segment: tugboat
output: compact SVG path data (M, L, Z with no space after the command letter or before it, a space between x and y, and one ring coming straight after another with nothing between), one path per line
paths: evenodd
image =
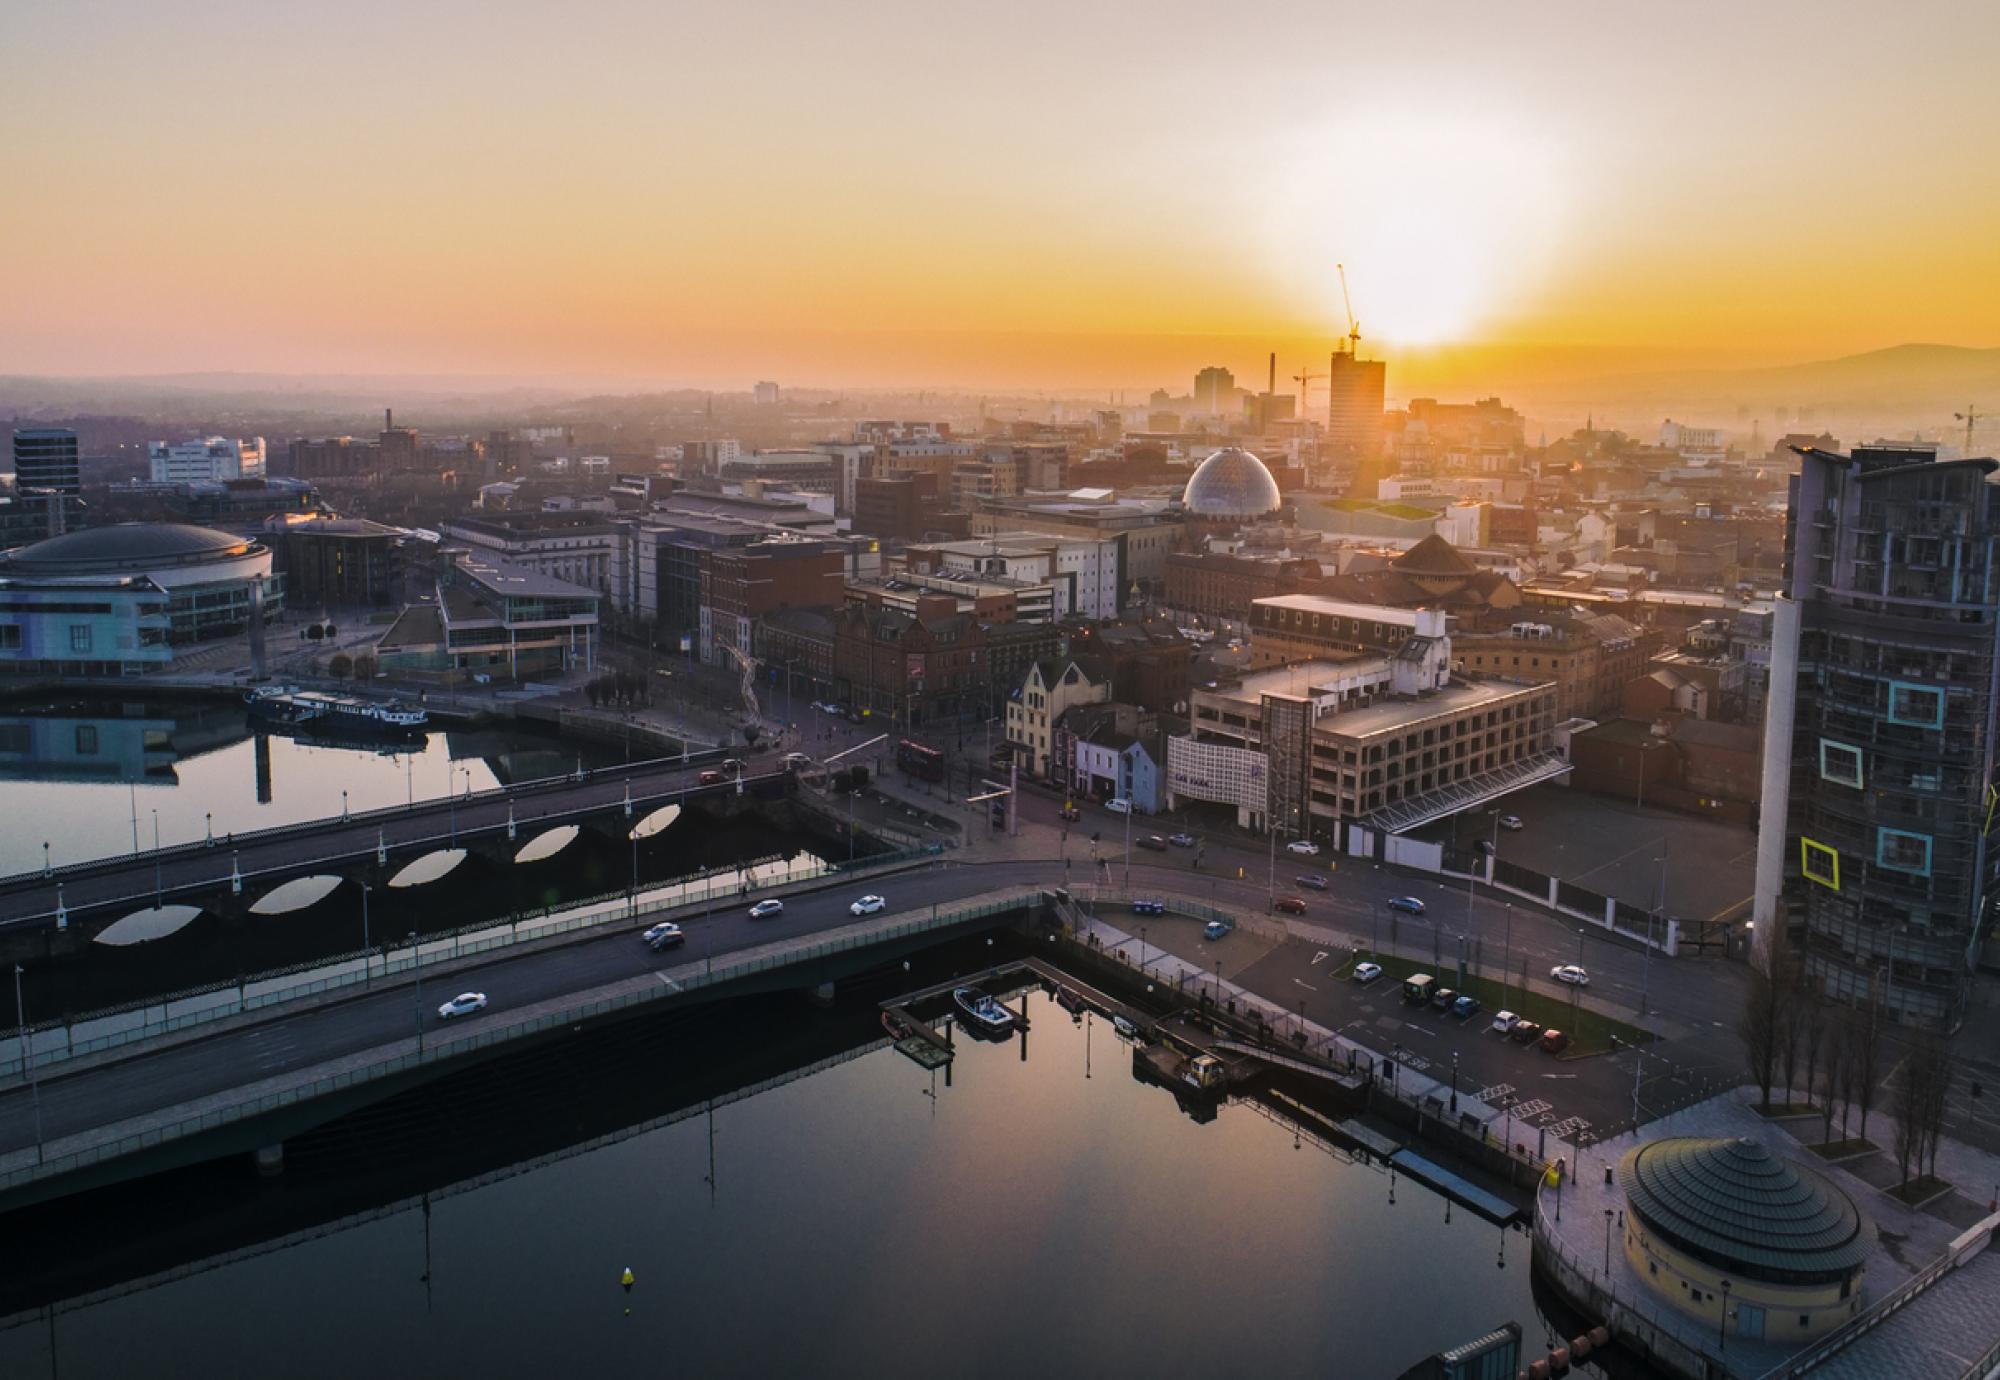
M427 711L394 703L384 704L355 697L312 691L303 691L287 686L267 686L251 690L244 698L251 717L287 727L308 728L311 732L380 738L405 738L423 735L427 721Z
M1005 1034L1015 1023L1016 1015L995 998L976 987L960 987L953 990L953 1000L968 1019L968 1028L989 1035Z

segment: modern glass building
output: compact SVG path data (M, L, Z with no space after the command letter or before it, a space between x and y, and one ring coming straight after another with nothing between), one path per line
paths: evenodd
M1185 486L1183 502L1189 513L1198 517L1231 518L1255 518L1275 511L1283 505L1279 487L1265 464L1254 453L1235 447L1214 451L1195 471Z
M1990 848L2000 579L1994 543L2000 538L2000 460L1938 461L1931 447L1857 447L1851 455L1805 448L1790 492L1785 588L1775 607L1754 919L1757 959L1767 961L1773 936L1784 934L1831 998L1881 1004L1891 1019L1950 1030L1961 1023L1997 880L1995 849Z
M18 492L33 490L56 493L73 498L80 493L80 450L78 434L73 430L53 428L15 429L12 434L12 452Z

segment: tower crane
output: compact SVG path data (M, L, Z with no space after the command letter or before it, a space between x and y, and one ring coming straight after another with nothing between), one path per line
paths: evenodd
M1972 454L1975 425L1979 420L1983 420L1987 414L1983 414L1973 405L1968 405L1963 413L1954 412L1954 420L1964 421L1966 430L1964 456L1969 458Z
M1305 411L1308 386L1310 381L1326 377L1327 375L1307 372L1302 368L1301 374L1289 376L1291 380L1299 384L1300 391L1298 405L1298 415L1303 416Z
M1358 355L1358 346L1361 336L1358 324L1352 313L1351 302L1343 263L1337 266L1343 294L1343 303L1348 325L1349 355Z

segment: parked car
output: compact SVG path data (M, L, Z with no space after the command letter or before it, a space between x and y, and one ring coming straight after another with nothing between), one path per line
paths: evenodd
M1509 831L1519 831L1525 827L1524 821L1517 816L1509 814L1500 816L1498 823L1500 828Z
M1510 1034L1520 1019L1514 1012L1503 1010L1496 1013L1491 1026L1493 1031L1503 1034Z
M1139 915L1158 916L1166 914L1164 902L1154 899L1135 899L1129 904L1132 912Z
M872 914L882 911L886 905L885 897L874 894L867 894L850 904L850 914L857 916Z
M1553 1054L1562 1052L1570 1043L1570 1037L1559 1029L1549 1028L1542 1033L1538 1043L1542 1051Z
M1569 985L1580 986L1588 986L1590 981L1588 973L1582 966L1574 964L1563 964L1550 969L1550 974L1553 979Z
M778 915L782 913L784 908L783 902L774 898L762 901L749 908L748 915L752 918L764 918Z
M1286 845L1287 850L1292 853L1303 856L1317 856L1319 852L1319 846L1307 840L1294 840Z
M1307 910L1306 902L1302 898L1290 896L1274 898L1271 906L1274 911L1303 915Z
M786 753L783 759L783 763L786 767L795 769L810 765L813 760L810 755L799 752Z
M1394 898L1387 902L1387 907L1392 910L1413 915L1423 915L1425 911L1425 905L1419 898L1404 896Z
M1302 874L1295 877L1295 882L1299 885L1316 890L1326 890L1328 885L1327 879L1323 875L1317 874Z
M451 1019L485 1009L488 1004L488 997L482 992L468 992L461 994L442 1004L438 1009L440 1019Z
M1157 835L1147 835L1135 839L1134 843L1141 848L1156 851L1165 851L1168 845L1164 837Z
M1384 970L1377 964L1370 962L1358 963L1353 972L1353 979L1356 983L1365 985L1381 978Z
M720 771L710 769L701 771L698 776L698 785L707 785L720 784L725 778Z
M1108 812L1123 814L1129 814L1132 810L1131 802L1126 798L1114 797L1104 802L1104 807Z
M1169 835L1168 841L1172 846L1180 848L1193 848L1197 841L1192 835L1182 832Z
M1534 1042L1542 1032L1542 1027L1536 1022L1524 1019L1517 1021L1509 1035L1510 1039L1517 1043L1525 1045Z
M1450 1014L1462 1020L1469 1018L1479 1010L1481 1005L1476 998L1468 994L1460 994L1452 1004Z
M1431 997L1430 1004L1433 1009L1442 1012L1449 1011L1459 995L1457 991L1448 987L1437 987Z
M1209 921L1204 927L1204 937L1212 941L1221 939L1234 928L1234 921L1224 918Z

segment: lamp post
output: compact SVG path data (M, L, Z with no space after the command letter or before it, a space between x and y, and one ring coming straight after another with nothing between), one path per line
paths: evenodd
M1718 1323L1718 1334L1721 1348L1726 1354L1727 1323L1729 1315L1729 1299L1732 1286L1731 1281L1725 1278L1721 1282L1723 1297L1722 1311Z
M341 820L345 824L349 819L349 791L344 788L341 792L342 802Z
M1579 989L1581 984L1573 982L1570 985L1572 996L1572 1026L1574 1026L1578 1007ZM1578 931L1579 945L1577 966L1583 969L1585 930L1580 927Z
M1504 1007L1507 1000L1508 982L1508 973L1511 966L1511 932L1512 910L1511 903L1507 903L1505 909L1505 951L1503 957L1503 965L1502 980L1503 984L1502 1001Z
M158 810L152 809L153 849L155 864L155 907L162 905L162 883Z
M1452 1063L1450 1109L1454 1114L1458 1111L1458 1092L1457 1085L1459 1053L1455 1049L1452 1053Z
M13 969L19 1033L19 1045L29 1078L38 1164L42 1159L43 1136L39 1099L38 1079L34 1071L34 1063L29 1043L22 984L24 967L17 962Z
M415 981L417 1038L420 1056L423 1050L424 1034L423 1007L421 993L421 954L417 932L413 930L408 933L408 940L411 945L415 970Z
M1605 1218L1604 1257L1604 1269L1608 1286L1610 1274L1610 1235L1614 1209L1607 1207L1602 1210Z
M372 981L372 963L367 954L372 948L369 919L369 895L371 887L365 880L360 883L362 900L361 907L364 941L364 977L366 981Z

